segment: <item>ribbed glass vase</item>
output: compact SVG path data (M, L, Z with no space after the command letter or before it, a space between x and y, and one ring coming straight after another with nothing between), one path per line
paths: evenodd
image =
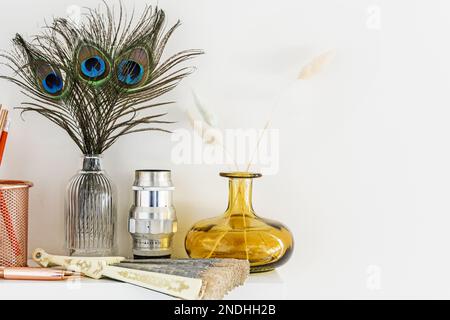
M115 251L117 216L115 188L110 179L102 169L102 157L99 155L85 155L83 158L83 166L81 171L71 179L67 188L65 207L65 223L66 245L69 254L73 256L109 256L113 255Z

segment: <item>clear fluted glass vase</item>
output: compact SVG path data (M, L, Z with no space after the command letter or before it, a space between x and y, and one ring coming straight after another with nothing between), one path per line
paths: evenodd
M99 155L85 155L83 158L83 166L81 171L71 179L67 188L65 204L65 222L66 248L71 256L111 256L115 253L116 237L117 213L115 188L111 180L102 169L102 157Z

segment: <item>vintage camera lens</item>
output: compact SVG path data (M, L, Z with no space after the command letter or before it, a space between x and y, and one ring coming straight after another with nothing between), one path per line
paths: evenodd
M134 203L131 208L128 225L128 229L133 239L133 254L135 259L160 258L170 257L172 253L172 240L174 235L177 231L177 222L176 213L173 203L173 195L174 187L171 178L171 171L167 170L138 170L135 174L135 181L133 186L134 198Z

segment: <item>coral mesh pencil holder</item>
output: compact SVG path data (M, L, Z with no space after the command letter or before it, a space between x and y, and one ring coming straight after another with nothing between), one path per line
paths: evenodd
M27 265L27 251L28 229L28 205L29 189L34 184L24 181L14 181L0 180L0 266L9 267L23 267Z

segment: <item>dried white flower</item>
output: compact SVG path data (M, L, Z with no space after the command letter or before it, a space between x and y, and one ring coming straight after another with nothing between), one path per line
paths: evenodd
M213 111L208 110L202 102L200 98L197 93L193 90L192 89L192 93L194 100L195 105L200 114L205 122L210 126L214 128L218 127L218 119L217 115L212 112Z
M210 145L222 145L222 134L219 129L211 127L211 126L202 120L195 116L192 110L188 110L187 113L191 125L195 133L202 139L203 143Z
M313 59L305 66L303 68L300 73L297 79L306 80L310 79L316 75L321 72L321 70L333 60L336 54L335 50L330 50L321 54Z

